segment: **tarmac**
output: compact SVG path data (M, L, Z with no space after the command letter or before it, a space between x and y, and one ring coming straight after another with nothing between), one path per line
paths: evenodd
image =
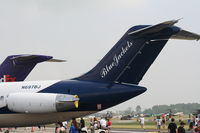
M34 132L31 127L25 127L27 128L23 128L11 129L12 130L8 133L55 133L55 128L51 127L46 127L44 131L44 129L39 130L36 126L34 129ZM150 130L134 129L111 129L110 133L155 133L158 131L156 130ZM166 133L166 131L161 131L161 133ZM5 132L5 128L4 131L1 133ZM69 131L66 132L69 133Z
M8 133L55 133L55 128L51 127L46 127L44 131L44 129L39 130L36 126L33 132L31 127L27 127L25 128L21 128L13 129ZM126 129L122 128L124 129L120 128L119 129L113 128L115 129L111 129L110 133L168 133L167 130L161 130L161 132L156 131L158 130L152 129L145 129L147 130L139 129ZM192 132L187 131L185 132L188 133L194 133L191 131ZM1 132L3 133L5 132L5 128L4 131ZM69 133L69 131L66 132Z

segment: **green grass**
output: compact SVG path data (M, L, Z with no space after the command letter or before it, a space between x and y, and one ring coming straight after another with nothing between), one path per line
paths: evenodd
M111 120L112 124L112 128L130 128L137 129L141 129L141 127L139 123L140 122L138 122L135 120L124 120L126 121L122 120ZM145 122L144 128L147 129L157 129L156 122L152 120L148 119L150 120L146 119L148 120ZM165 128L166 130L167 128L167 127L170 122L169 120L167 123L166 121ZM183 121L186 123L185 127L187 128L188 126L186 120ZM178 121L176 121L177 126L178 126L180 125ZM161 128L162 130L162 125Z
M126 121L126 122L121 121L117 122L113 121L112 124L112 128L131 128L140 129L141 127L139 123L137 122L129 121L131 122ZM155 122L146 122L144 127L147 129L156 129L156 125Z

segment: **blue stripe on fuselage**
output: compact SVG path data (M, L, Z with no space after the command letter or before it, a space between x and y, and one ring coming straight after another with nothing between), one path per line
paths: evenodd
M65 80L57 83L45 89L40 91L39 93L57 93L66 94L77 95L80 99L80 105L78 109L73 109L73 111L93 111L97 110L97 104L101 104L102 105L102 109L105 109L115 105L123 102L140 94L146 91L146 88L135 85L131 85L114 83L98 82L91 81L71 80Z
M91 81L71 80L65 80L58 82L38 92L39 93L52 93L67 94L76 95L80 98L79 107L68 111L99 111L110 107L118 104L136 96L146 91L146 88L135 85L131 85L114 83L98 82ZM6 107L2 107L0 110L0 114L7 114L14 113L16 112L12 112ZM97 109L97 104L101 105L101 109Z

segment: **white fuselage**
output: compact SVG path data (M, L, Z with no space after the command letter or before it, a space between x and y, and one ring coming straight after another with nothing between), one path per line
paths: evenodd
M0 127L14 127L25 126L38 125L56 122L68 120L73 116L74 118L86 115L93 113L95 113L95 111L91 112L85 111L81 111L79 112L63 112L43 113L1 113L0 116ZM60 81L58 80L54 80L50 81L39 81L21 82L17 82L1 83L0 86L0 108L2 108L6 106L7 99L6 98L12 93L36 93Z
M10 93L36 93L56 83L60 81L58 80L52 80L50 81L37 81L21 82L12 82L4 83L0 83L0 108L5 107L6 105L6 99Z

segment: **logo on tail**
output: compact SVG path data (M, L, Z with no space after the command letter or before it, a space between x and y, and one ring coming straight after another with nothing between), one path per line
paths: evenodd
M126 46L121 48L121 52L117 55L117 54L114 55L113 60L109 65L107 65L103 68L102 69L100 73L101 77L104 78L113 68L118 66L120 61L122 58L129 50L133 45L133 43L128 41L127 42Z
M4 75L2 76L4 77L0 78L0 82L15 82L16 81L16 77L12 77L11 75Z

